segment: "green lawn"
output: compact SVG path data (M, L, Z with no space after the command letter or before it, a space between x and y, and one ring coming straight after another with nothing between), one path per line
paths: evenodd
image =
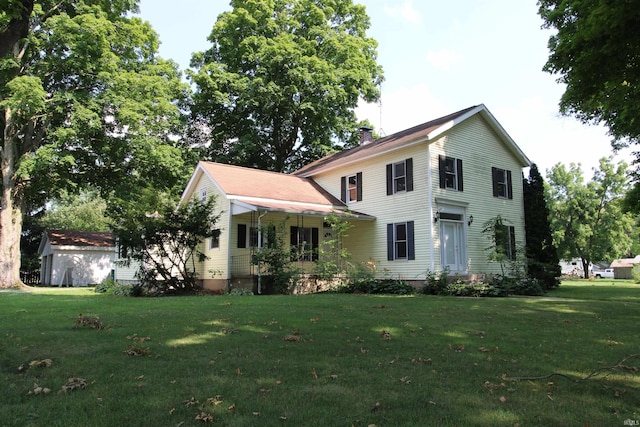
M212 425L247 426L386 426L463 425L486 426L613 426L640 419L639 373L624 369L603 372L581 383L559 376L532 381L511 378L543 376L555 372L579 378L639 353L638 327L640 323L639 286L628 283L572 282L542 298L481 299L423 296L402 297L334 294L298 296L205 296L158 298L126 298L92 293L88 290L38 290L32 293L0 293L0 373L4 390L0 395L0 426L154 426L201 425L212 416ZM79 314L98 317L105 330L75 325ZM629 367L640 366L640 356L625 361ZM61 391L64 385L84 386L71 391ZM49 388L52 392L35 394L36 387Z

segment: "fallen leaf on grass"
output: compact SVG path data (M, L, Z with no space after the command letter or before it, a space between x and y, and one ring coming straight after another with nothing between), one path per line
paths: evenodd
M374 413L378 411L381 405L380 402L376 402L374 406L371 410L372 413Z
M196 397L192 397L191 399L183 401L183 402L187 407L192 406L198 405L199 403L199 401L194 398Z
M432 360L431 358L427 358L425 359L421 357L419 357L419 358L411 360L412 363L427 364L432 364Z
M316 380L318 379L318 376L314 368L311 368L311 373L312 377Z
M499 398L500 402L505 403L506 403L507 399L503 396L502 396Z
M44 359L42 360L36 360L32 361L29 363L29 367L50 367L52 364L52 360L50 359Z
M499 348L496 346L495 348L489 349L485 347L481 347L480 346L479 351L484 352L488 352L495 353L499 351Z
M126 339L131 340L138 342L142 342L151 340L151 338L149 337L143 337L136 335L138 334L132 334L134 335L127 336Z
M126 354L132 356L144 356L149 354L151 349L147 348L138 346L130 345L128 349L123 352Z
M288 341L295 342L299 342L303 341L303 338L298 335L287 335L283 337L283 340Z
M230 405L227 409L228 412L232 413L234 412L236 407L235 404L231 404L233 405Z
M52 391L48 388L39 386L37 383L34 383L34 388L33 390L28 392L28 395L35 395L44 394L48 394Z
M71 377L73 378L69 378L66 384L62 386L62 390L66 392L71 391L77 389L83 389L87 387L87 383L85 379L77 377Z
M383 330L381 333L381 337L385 340L390 340L391 338L391 333L389 331Z
M217 396L210 398L207 399L207 403L212 404L215 406L217 406L223 402L220 395L217 395Z
M194 418L197 420L207 423L209 423L213 422L213 415L203 412L202 412Z
M408 376L407 378L406 376L401 378L400 379L399 381L405 384L410 384L411 382L411 381Z
M102 323L97 316L84 316L80 313L75 322L75 327L83 327L81 326L88 327L94 329L105 329L105 327Z
M464 351L465 347L465 345L453 345L449 344L448 347L449 349L454 351L456 352L460 352Z

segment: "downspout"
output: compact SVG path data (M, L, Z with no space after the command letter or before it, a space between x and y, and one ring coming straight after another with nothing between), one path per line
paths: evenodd
M229 231L227 239L227 260L226 264L227 274L227 294L231 291L232 284L231 271L231 239L230 237L231 231ZM228 206L229 207L228 214L228 222L227 222L229 230L231 230L233 217L233 205L232 207L233 202L230 202Z
M262 217L266 215L268 211L264 211L261 215L258 216L258 254L259 256L262 249L262 230L261 221ZM257 257L258 261L257 265L258 271L258 279L257 290L258 294L261 294L261 260L260 256Z
M430 272L435 272L434 245L434 240L433 236L434 232L434 227L433 220L434 216L433 207L433 190L432 169L430 143L427 143L427 174L428 196L428 207L429 215L428 219L430 232L429 233L430 259Z

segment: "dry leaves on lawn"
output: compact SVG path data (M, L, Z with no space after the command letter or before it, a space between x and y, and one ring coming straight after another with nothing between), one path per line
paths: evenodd
M80 314L75 321L75 327L86 327L94 329L105 329L105 327L102 323L97 316L87 316Z
M201 421L207 423L212 423L214 419L212 415L205 412L201 412L200 414L195 417L195 420Z
M72 391L78 389L85 389L88 385L86 380L82 378L76 377L71 377L73 378L69 378L66 384L62 386L62 390L66 392L68 391Z
M52 391L48 388L39 386L37 383L34 383L34 389L28 392L27 394L30 395L48 394Z
M41 360L34 360L29 363L29 367L50 367L52 364L52 360L50 359L45 359Z

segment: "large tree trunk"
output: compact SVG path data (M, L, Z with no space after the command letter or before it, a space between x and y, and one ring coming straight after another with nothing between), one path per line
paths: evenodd
M1 155L2 183L2 194L0 200L0 288L7 288L16 286L21 284L20 269L21 256L20 251L20 241L22 229L22 204L16 192L16 145L11 132L12 124L10 108L5 108L3 143Z

